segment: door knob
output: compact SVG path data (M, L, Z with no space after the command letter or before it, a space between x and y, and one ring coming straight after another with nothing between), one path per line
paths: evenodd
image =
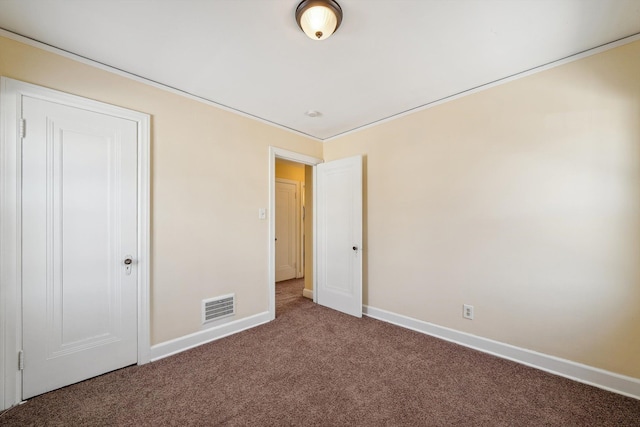
M353 249L355 251L359 250L358 249L358 247L357 246L353 246L352 250Z
M126 255L124 260L123 262L125 266L125 271L126 275L130 275L131 274L133 259L131 255Z

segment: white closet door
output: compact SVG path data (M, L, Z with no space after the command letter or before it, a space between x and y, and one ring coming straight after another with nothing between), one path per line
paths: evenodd
M123 367L137 362L137 271L136 264L137 234L137 128L135 122L120 118L24 96L22 113L26 123L26 134L22 142L22 263L24 371L23 376L23 399Z

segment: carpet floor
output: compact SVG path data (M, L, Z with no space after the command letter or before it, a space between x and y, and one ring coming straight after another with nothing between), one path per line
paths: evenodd
M272 322L147 365L129 367L39 396L0 415L0 426L158 426L162 425L283 426L640 426L640 401L605 391L369 318L357 319L317 305L302 297L302 280L293 280L277 284L277 318Z

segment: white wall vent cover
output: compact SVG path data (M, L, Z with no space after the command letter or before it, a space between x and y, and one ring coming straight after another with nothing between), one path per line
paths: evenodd
M203 324L222 318L234 315L235 313L235 293L223 296L202 300L202 322Z

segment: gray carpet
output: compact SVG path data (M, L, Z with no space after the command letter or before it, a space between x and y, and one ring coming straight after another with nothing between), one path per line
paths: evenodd
M69 426L136 425L313 426L640 426L640 401L618 395L368 318L357 319L316 305L301 296L302 283L294 280L277 284L278 304L276 321L147 365L130 367L36 397L0 416L0 425Z

